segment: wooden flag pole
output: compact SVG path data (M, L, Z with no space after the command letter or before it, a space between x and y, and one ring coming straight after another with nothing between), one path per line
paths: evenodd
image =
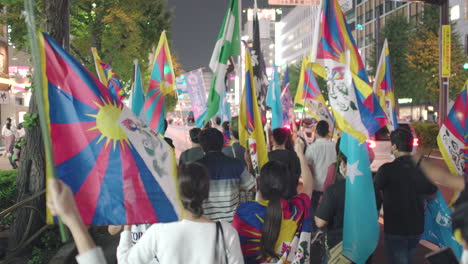
M33 62L34 72L34 79L33 83L34 87L34 93L36 97L40 124L46 159L46 174L50 175L52 178L56 178L55 167L53 164L53 158L51 140L46 121L46 116L44 104L43 85L44 85L42 72L44 69L42 68L44 61L41 61L41 57L39 49L37 32L35 24L34 5L33 6L34 0L25 0L25 11L24 13L27 26ZM59 218L59 226L62 242L67 242L69 237L64 225Z

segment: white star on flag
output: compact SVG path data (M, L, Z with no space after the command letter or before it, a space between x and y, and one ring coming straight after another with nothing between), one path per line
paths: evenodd
M358 176L363 175L363 173L358 169L359 161L359 160L352 164L348 164L347 167L347 177L349 177L352 185L353 184L354 184L355 177Z

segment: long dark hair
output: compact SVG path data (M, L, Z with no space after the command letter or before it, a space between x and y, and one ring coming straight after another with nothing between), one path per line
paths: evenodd
M276 161L270 161L262 167L258 181L259 189L263 198L264 199L269 201L262 229L262 234L260 242L260 252L262 256L267 257L279 258L275 251L275 247L281 228L282 215L281 198L286 199L288 192L288 183L287 178L290 173L287 166L283 163Z
M199 163L194 162L180 165L178 169L178 178L181 201L185 209L194 214L195 218L200 218L203 214L203 210L202 205L203 201L207 199L209 194L209 190L210 180L207 169L203 165Z
M7 118L6 121L6 128L9 130L11 130L11 122L12 122L11 118Z

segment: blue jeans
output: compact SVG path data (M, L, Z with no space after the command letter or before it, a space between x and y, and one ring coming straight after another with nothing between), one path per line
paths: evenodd
M416 249L420 239L420 235L407 236L384 234L385 249L389 263L394 264L409 264L413 263L414 258Z

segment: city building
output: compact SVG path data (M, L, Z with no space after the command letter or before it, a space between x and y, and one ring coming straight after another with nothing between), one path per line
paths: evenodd
M7 118L12 118L16 124L23 122L24 116L27 113L31 94L26 88L31 85L30 84L29 74L30 76L29 54L16 49L14 45L8 41L8 30L7 26L0 25L0 124L2 128L5 123ZM3 9L0 13L5 12Z
M384 27L387 20L394 15L401 15L417 23L422 19L423 3L411 2L403 2L380 0L356 0L356 6L355 10L356 18L356 29L354 33L357 46L358 46L362 59L368 70L375 65L370 65L369 61L372 54L380 55L380 51L383 40L379 37L380 30ZM373 53L373 51L376 47L376 43L379 43L378 51L377 53Z
M283 65L300 64L303 57L309 56L310 54L313 43L314 26L320 13L319 6L296 6L284 13L281 19L275 26L275 41L276 45L275 50L276 55L275 59L278 65ZM353 6L354 1L341 0L340 4L346 17L351 30L354 30L355 26L355 18Z
M450 6L449 13L450 21L456 23L454 30L457 32L460 37L460 42L464 47L464 52L468 54L468 0L450 0Z

